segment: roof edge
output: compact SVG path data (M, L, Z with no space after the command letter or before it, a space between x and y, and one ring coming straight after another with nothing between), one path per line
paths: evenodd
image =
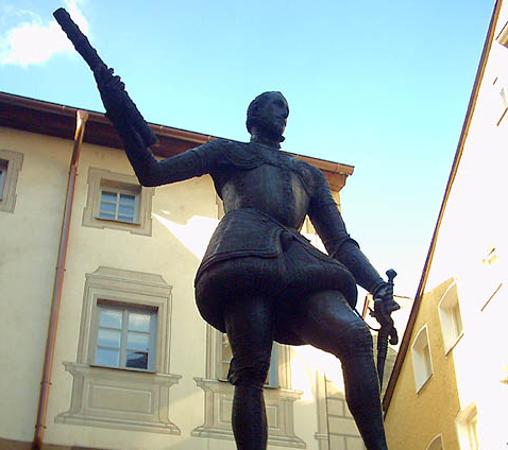
M31 131L53 136L72 139L74 126L74 118L78 110L86 111L89 117L85 137L85 142L117 148L121 148L121 143L109 120L104 113L45 101L0 91L0 104L17 110L18 114L4 115L0 114L0 126L3 126ZM152 149L156 155L166 157L184 151L193 146L202 144L219 137L155 123L148 123L150 127L159 139L159 143L155 145ZM344 185L347 177L353 174L354 166L290 152L286 153L311 164L325 172L333 190L340 190ZM34 120L31 114L28 120L24 120L27 111L59 118L59 123L57 127L38 126L31 129ZM91 136L94 132L96 136Z

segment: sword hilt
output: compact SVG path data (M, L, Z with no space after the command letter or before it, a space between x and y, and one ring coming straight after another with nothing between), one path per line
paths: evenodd
M394 283L393 281L396 276L397 276L397 272L393 269L390 269L386 271L386 274L388 278L388 283L392 285L393 287Z

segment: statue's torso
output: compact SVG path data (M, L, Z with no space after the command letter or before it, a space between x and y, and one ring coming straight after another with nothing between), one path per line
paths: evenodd
M244 164L232 165L224 170L217 187L224 203L225 213L242 208L253 208L271 217L286 227L299 230L303 223L309 207L312 178L305 164L277 150L257 144L235 144L239 147L233 150L239 158L245 157Z
M210 171L217 191L224 203L225 216L221 220L211 239L196 277L197 280L208 267L218 262L247 256L267 258L277 257L283 249L288 239L298 240L319 258L326 257L311 246L298 232L301 228L315 198L316 189L323 185L323 180L319 178L320 172L308 164L275 149L252 143L246 144L227 141L214 142L213 153L206 157L213 161L213 170Z
M254 208L270 216L285 226L299 230L303 223L309 203L309 197L304 188L300 179L295 173L273 166L265 164L256 168L233 175L223 186L221 193L224 204L225 213L241 208Z

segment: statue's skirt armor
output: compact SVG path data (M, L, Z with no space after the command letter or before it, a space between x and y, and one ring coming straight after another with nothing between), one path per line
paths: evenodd
M339 262L321 252L299 233L283 226L268 216L254 209L242 209L229 212L221 221L211 240L204 258L196 277L195 287L197 306L203 318L216 329L225 332L224 317L224 309L229 299L256 296L264 296L276 302L274 339L280 343L296 345L303 344L301 340L292 330L292 318L312 293L328 290L340 290L351 306L355 306L357 299L357 290L355 280L349 271ZM256 237L250 236L255 231Z

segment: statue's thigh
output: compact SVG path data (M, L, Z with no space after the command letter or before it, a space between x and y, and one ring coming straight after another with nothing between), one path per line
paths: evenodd
M265 297L259 296L250 296L229 301L225 309L225 324L233 355L229 379L235 384L238 378L255 379L263 384L269 367L273 340L274 321L273 306L273 301Z
M342 358L351 354L355 354L359 346L373 347L370 333L365 323L350 306L341 292L336 290L330 290L311 294L301 305L295 325L294 331L307 343Z

